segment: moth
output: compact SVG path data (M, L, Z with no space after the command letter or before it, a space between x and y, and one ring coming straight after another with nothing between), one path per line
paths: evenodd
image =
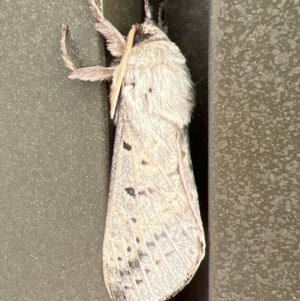
M184 58L179 49L166 35L161 17L162 5L159 10L158 25L152 20L151 9L147 0L145 0L145 22L138 25L133 25L126 39L103 15L93 0L89 0L91 10L97 21L96 28L106 39L108 49L115 59L110 67L99 66L76 69L67 53L65 42L66 28L63 24L61 45L64 61L67 67L73 71L68 78L89 81L112 81L110 98L111 106L110 115L116 126L116 130L112 163L106 224L103 247L103 271L106 286L112 301L157 301L170 299L191 280L204 256L205 250L205 241L196 188L191 163L187 127L190 121L194 103L194 94L192 81Z

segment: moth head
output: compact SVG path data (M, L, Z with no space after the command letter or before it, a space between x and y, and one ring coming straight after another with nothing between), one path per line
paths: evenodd
M158 41L165 40L169 40L167 36L164 31L161 30L154 22L150 21L147 21L141 24L135 25L136 30L134 38L134 45L145 43Z

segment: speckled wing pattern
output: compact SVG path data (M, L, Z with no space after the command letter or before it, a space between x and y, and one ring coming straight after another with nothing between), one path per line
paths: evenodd
M147 133L137 136L135 130L123 109L119 108L118 119L114 150L111 179L111 185L105 234L103 258L105 279L108 289L113 300L145 300L150 301L166 300L180 290L190 279L195 272L204 254L204 240L197 196L190 164L188 141L185 131L178 129L168 122L162 120L158 123L150 118L144 121L147 125Z

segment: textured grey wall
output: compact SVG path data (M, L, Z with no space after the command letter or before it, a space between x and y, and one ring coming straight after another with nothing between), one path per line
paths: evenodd
M299 152L300 146L299 133L300 125L299 78L300 62L299 58L300 24L299 1L248 1L236 0L232 1L212 0L211 23L210 121L210 217L211 241L210 274L210 300L248 300L300 300L300 283L299 272L300 268L299 245L300 226L299 219L300 212L299 207L300 184Z

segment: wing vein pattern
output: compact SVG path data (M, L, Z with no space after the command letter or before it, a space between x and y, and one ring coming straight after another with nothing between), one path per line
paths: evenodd
M117 114L117 126L112 169L112 181L110 190L104 248L104 274L113 300L136 301L144 300L155 301L166 300L166 296L171 296L188 282L200 262L203 250L202 239L199 235L200 219L196 215L199 211L197 201L197 195L194 184L191 186L185 185L185 174L189 165L188 149L181 150L179 140L184 140L185 132L167 121L146 120L147 127L144 135L139 134L123 107L124 103L120 103ZM166 142L163 138L167 132L169 136ZM113 250L113 254L108 250Z

